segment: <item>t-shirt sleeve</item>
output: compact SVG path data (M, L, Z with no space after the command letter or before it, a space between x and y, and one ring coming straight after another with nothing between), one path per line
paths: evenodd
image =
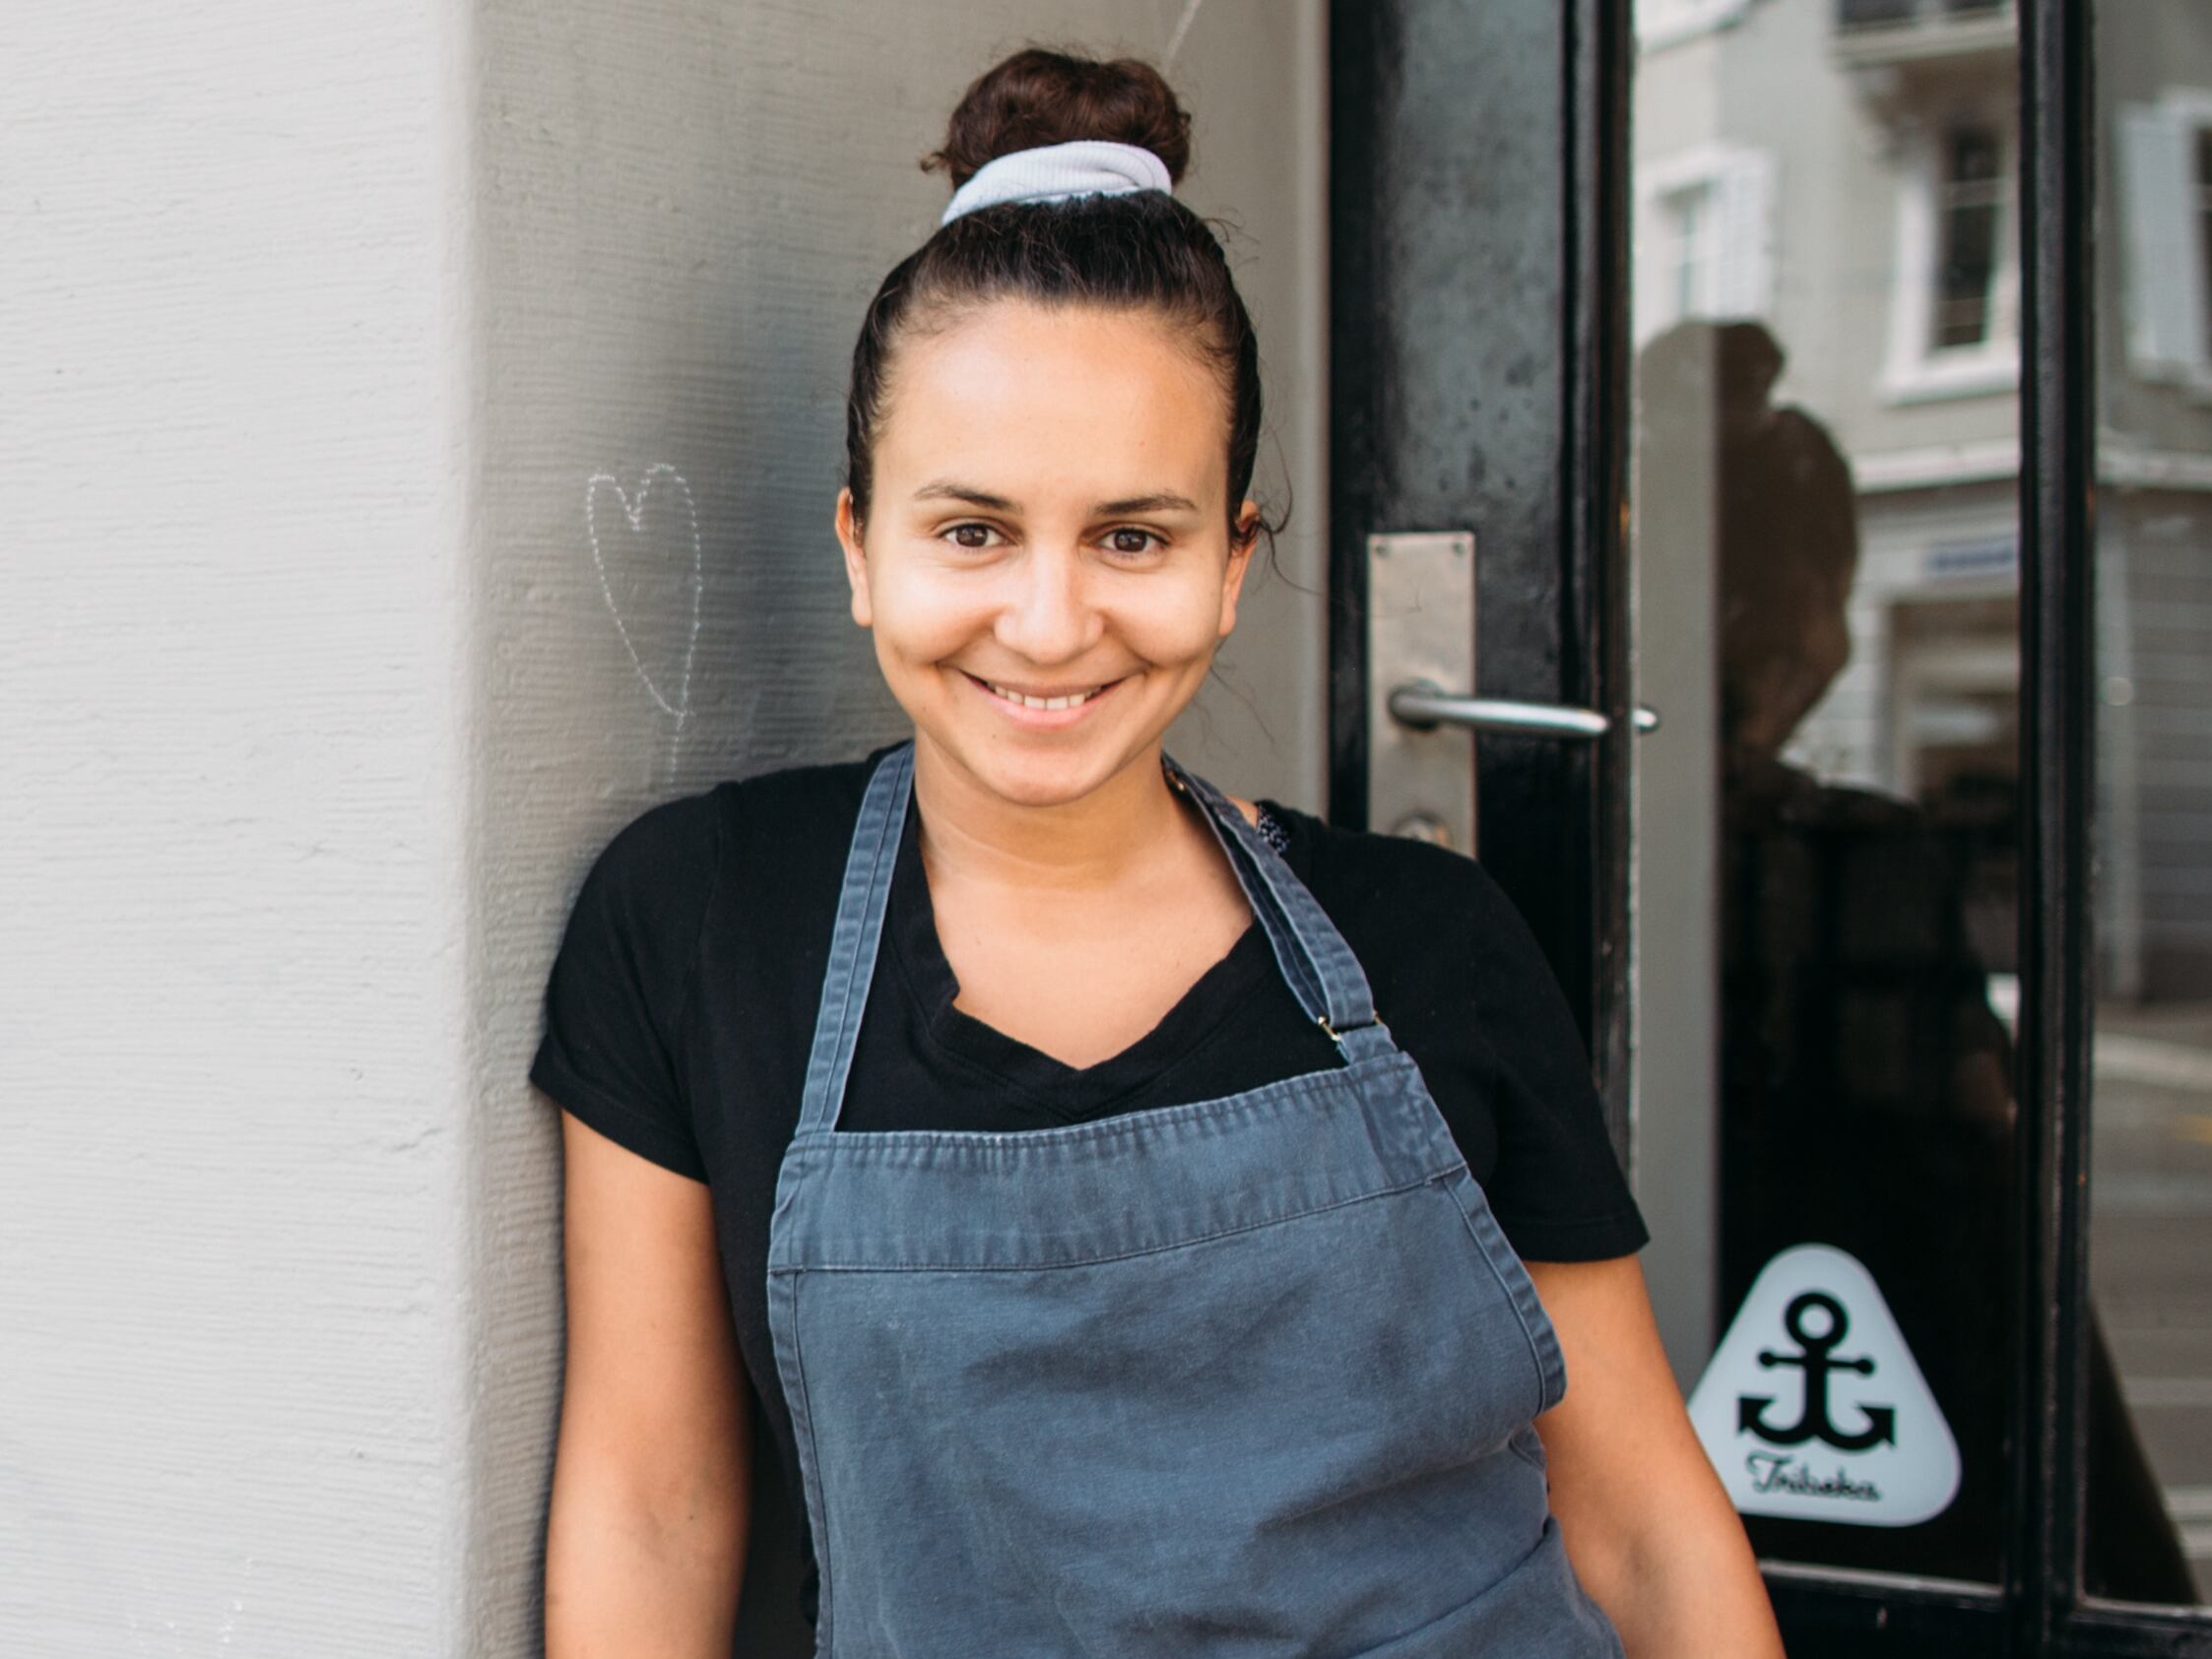
M575 899L546 987L544 1032L528 1074L532 1082L592 1128L649 1160L695 1180L707 1179L688 1104L683 1059L683 1012L716 872L715 799L710 792L651 807L617 834L592 864Z
M1632 1254L1649 1242L1648 1230L1613 1150L1593 1069L1569 1004L1532 930L1495 877L1474 859L1409 838L1341 830L1269 800L1264 803L1289 833L1288 861L1310 883L1365 968L1380 1015L1417 1065L1510 1244L1527 1260L1596 1260Z
M1491 1057L1486 1084L1494 1108L1499 1147L1496 1168L1486 1193L1502 1230L1525 1260L1594 1261L1633 1253L1649 1242L1649 1232L1610 1143L1601 1097L1572 1012L1537 939L1509 896L1479 864L1472 864L1471 896L1480 939L1473 989L1478 1030Z

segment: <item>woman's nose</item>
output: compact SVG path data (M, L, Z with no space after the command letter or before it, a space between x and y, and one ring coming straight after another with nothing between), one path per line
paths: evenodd
M1103 622L1090 601L1084 562L1076 549L1036 545L1013 569L1013 588L998 614L996 635L1000 643L1031 662L1044 663L1069 660L1080 655L1098 636Z

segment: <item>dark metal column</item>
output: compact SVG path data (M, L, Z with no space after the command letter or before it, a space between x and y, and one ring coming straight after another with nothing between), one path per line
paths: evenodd
M2093 621L2091 515L2094 346L2086 164L2093 139L2087 8L2059 0L2032 0L2020 7L2022 351L2021 468L2022 780L2021 1011L2019 1089L2024 1297L2019 1378L2023 1409L2012 1471L2015 1531L2008 1573L2018 1650L2045 1653L2078 1590L2084 1482L2080 1456L2085 1371L2088 972L2091 949L2087 806L2093 786Z

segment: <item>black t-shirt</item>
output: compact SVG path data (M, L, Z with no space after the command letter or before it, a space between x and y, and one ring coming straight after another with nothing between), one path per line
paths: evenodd
M772 772L648 808L613 839L585 877L553 967L531 1080L591 1127L656 1163L708 1183L739 1344L792 1493L803 1489L765 1314L767 1234L781 1161L796 1124L844 861L876 751L864 760ZM1586 1261L1635 1252L1649 1237L1610 1148L1588 1059L1549 965L1512 902L1474 860L1408 839L1338 830L1295 809L1264 800L1289 863L1344 936L1370 980L1378 1012L1416 1064L1508 1239L1526 1259ZM1333 1041L1305 1015L1255 923L1145 1037L1098 1065L1073 1069L952 1007L956 982L940 946L920 855L918 807L906 817L878 959L838 1126L855 1131L920 1128L1021 1130L1215 1098L1341 1062Z

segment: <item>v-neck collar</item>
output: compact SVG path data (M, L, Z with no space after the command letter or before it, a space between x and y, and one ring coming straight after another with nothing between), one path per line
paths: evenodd
M1097 1116L1117 1102L1153 1084L1205 1042L1211 1033L1278 971L1264 928L1254 919L1222 957L1208 967L1152 1028L1120 1052L1088 1067L1074 1067L1003 1032L954 1005L959 984L943 950L921 854L919 809L910 804L903 824L888 896L884 934L918 1009L926 1036L943 1051L1001 1079L1054 1116L1073 1121Z

